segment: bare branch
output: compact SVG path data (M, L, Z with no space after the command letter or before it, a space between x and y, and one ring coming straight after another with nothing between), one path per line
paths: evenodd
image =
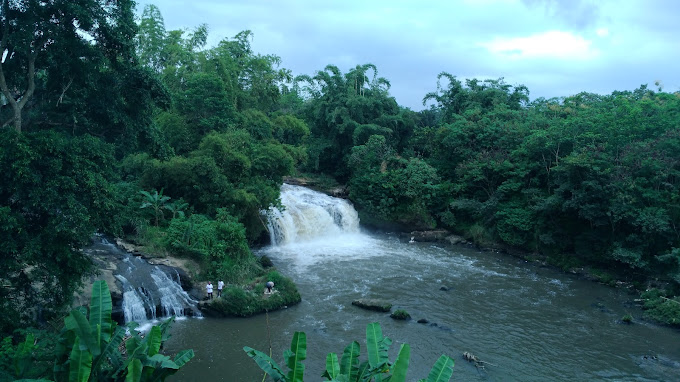
M56 107L57 106L63 101L63 98L66 92L70 87L72 84L74 80L74 78L72 77L69 82L64 88L56 103Z

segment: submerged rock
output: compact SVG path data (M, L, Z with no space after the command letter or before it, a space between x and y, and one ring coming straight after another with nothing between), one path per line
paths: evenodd
M397 320L410 320L411 318L410 314L407 311L403 310L397 310L391 314L390 317Z
M425 319L426 318L422 318L418 320L417 323L424 324L430 323L429 322L429 320Z
M354 305L364 309L382 312L388 312L392 309L392 304L388 302L382 300L374 299L360 299L352 301L352 305Z

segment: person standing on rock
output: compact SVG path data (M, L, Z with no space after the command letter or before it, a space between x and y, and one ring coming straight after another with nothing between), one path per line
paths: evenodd
M271 294L272 292L272 288L274 287L274 283L272 281L268 281L266 284L267 292L265 293Z
M222 291L225 284L224 283L222 280L219 280L217 285L218 293L218 297L221 297L222 295Z
M208 285L207 283L206 288L207 294L209 299L212 299L213 297L213 286L211 282L212 281L208 281Z

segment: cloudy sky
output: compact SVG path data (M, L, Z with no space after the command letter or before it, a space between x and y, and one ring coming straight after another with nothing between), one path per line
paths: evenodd
M330 64L338 66L344 72L358 64L373 63L378 67L378 74L392 82L391 93L401 105L420 111L423 95L437 88L437 75L444 70L460 78L505 78L506 83L527 85L533 98L568 96L584 91L607 94L615 90L632 90L645 83L656 90L655 82L659 80L665 91L680 91L680 1L670 0L321 0L139 0L139 14L146 4L155 4L161 11L167 29L192 29L203 22L209 25L210 45L248 29L254 33L253 48L258 53L279 55L282 59L282 66L292 70L294 74L312 74Z

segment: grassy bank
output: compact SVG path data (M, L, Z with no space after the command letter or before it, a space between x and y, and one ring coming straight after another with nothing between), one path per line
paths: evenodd
M275 310L299 303L301 298L296 286L290 279L282 275L273 269L266 274L253 280L252 283L246 286L231 286L226 288L223 292L222 298L218 298L206 303L201 304L201 310L208 315L222 317L248 317L257 314ZM265 284L267 281L273 281L275 286L272 294L264 294Z

